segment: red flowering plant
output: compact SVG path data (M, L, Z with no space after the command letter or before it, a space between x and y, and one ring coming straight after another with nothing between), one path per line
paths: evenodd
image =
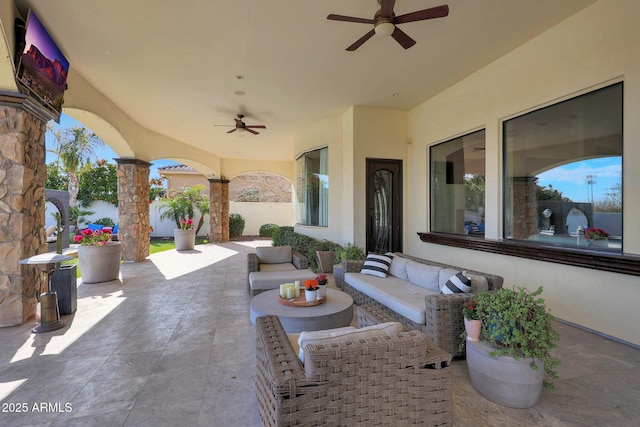
M479 320L479 314L477 310L476 301L472 298L465 301L463 308L463 314L466 319L471 320Z
M83 246L104 246L111 242L112 238L112 233L111 229L107 228L103 228L102 230L92 230L87 228L87 229L82 230L80 235L74 236L74 242L79 243Z
M180 218L180 229L185 230L193 230L194 228L193 224L193 220L189 218L189 219Z
M584 237L589 240L605 240L610 235L606 231L600 228L594 227L588 227L584 232Z
M317 280L313 279L310 279L306 280L302 283L306 290L312 291L316 291L318 288L319 284Z
M318 275L315 279L318 283L319 286L327 285L328 281L327 280L327 276L324 274L320 274L322 275Z

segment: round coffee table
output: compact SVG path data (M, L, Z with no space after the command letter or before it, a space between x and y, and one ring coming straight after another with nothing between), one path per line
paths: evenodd
M320 305L309 307L296 307L283 305L278 301L279 289L261 292L250 300L250 320L253 325L257 316L272 315L278 316L286 332L291 333L338 328L350 325L353 317L353 299L347 294L339 290L327 289L326 297L327 301Z

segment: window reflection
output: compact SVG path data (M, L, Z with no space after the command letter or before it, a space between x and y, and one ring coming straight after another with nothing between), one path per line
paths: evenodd
M620 83L504 122L505 160L505 238L534 241L555 245L611 251L622 251L622 84Z

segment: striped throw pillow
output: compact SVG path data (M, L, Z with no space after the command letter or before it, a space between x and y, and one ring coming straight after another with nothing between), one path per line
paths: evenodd
M393 256L389 255L375 254L368 254L363 267L360 272L364 274L375 276L383 278L386 278Z
M471 287L471 280L462 273L457 273L449 278L449 279L444 285L441 290L441 294L445 294L466 293L470 291Z

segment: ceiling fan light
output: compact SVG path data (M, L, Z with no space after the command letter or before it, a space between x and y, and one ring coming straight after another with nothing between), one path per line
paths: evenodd
M242 133L246 132L245 131L245 128L239 127L237 128L237 132Z
M377 36L389 36L393 33L395 29L395 25L393 23L389 22L384 22L377 24L374 29Z

